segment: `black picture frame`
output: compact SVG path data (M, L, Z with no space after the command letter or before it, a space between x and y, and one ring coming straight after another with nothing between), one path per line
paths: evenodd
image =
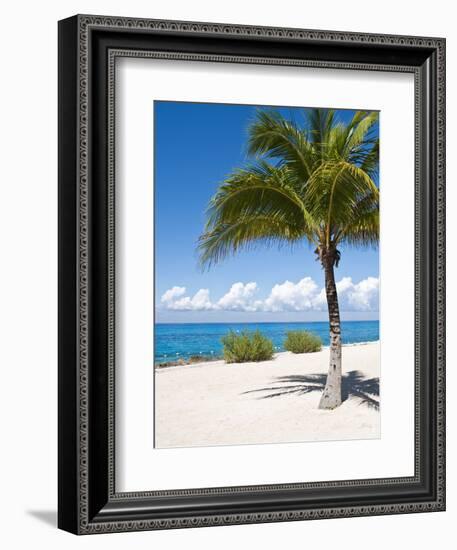
M58 527L77 534L191 527L445 510L445 295L444 251L445 115L445 39L433 38L185 22L78 15L59 21L59 431L59 464ZM416 134L415 271L416 374L415 385L415 473L414 477L226 488L133 493L116 493L114 485L113 320L114 313L113 224L113 99L111 91L116 55L142 56L256 64L260 63L414 73Z

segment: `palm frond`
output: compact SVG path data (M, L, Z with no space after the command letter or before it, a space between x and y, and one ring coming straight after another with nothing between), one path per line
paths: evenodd
M324 228L325 240L327 245L334 235L351 220L357 215L357 208L361 200L368 196L371 197L372 202L377 204L379 192L375 184L368 174L358 167L343 160L325 162L314 172L307 185L304 201L307 208L315 220L319 221Z
M370 211L362 212L349 223L345 227L341 232L338 238L338 242L344 242L351 245L360 247L369 246L376 246L379 241L379 208L374 208Z
M342 123L337 123L332 129L329 136L329 152L326 156L328 158L332 156L336 158L341 158L343 157L348 135L350 128Z
M366 151L363 159L361 159L360 168L363 170L373 179L378 177L379 169L379 137L373 143L370 149Z
M295 189L295 180L293 172L287 167L275 167L264 161L236 171L224 181L210 203L207 212L207 225L199 243L200 258L203 265L208 265L217 262L242 246L251 244L255 241L277 241L281 238L292 241L305 237L312 241L316 230L315 221L306 209L300 196Z
M373 130L375 125L378 121L378 112L372 111L357 119L357 124L353 126L347 138L343 154L343 157L350 162L357 164L360 164L359 155L364 153L369 146L376 140ZM354 117L355 119L358 113Z
M217 223L214 228L201 236L198 244L201 265L209 267L242 249L247 250L252 250L260 246L267 247L275 245L279 247L285 244L292 245L304 238L303 227L299 225L295 225L289 221L279 216L275 218L259 214L246 215L242 218L231 223Z
M248 154L254 156L264 156L279 159L280 163L289 165L304 182L312 172L314 161L314 151L304 132L292 121L285 120L277 110L259 110L256 119L250 126L247 147Z
M329 143L329 138L330 132L335 122L335 110L331 109L322 109L314 108L312 109L306 110L306 117L309 125L309 129L313 143L318 144L323 146Z

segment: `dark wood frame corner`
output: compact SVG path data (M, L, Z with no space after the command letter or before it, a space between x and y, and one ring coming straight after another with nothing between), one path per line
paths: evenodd
M61 529L80 534L386 514L445 510L445 414L444 269L445 39L278 28L78 15L59 22L59 502L58 523ZM413 477L261 486L190 489L119 494L114 487L113 319L114 315L114 151L114 127L113 110L115 59L119 56L335 68L413 73L415 78L415 180L416 279L415 284L416 373L415 388L415 473Z

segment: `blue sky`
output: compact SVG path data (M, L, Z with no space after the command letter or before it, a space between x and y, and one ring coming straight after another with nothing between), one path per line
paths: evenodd
M310 246L306 243L292 251L285 246L282 250L262 248L256 251L242 252L203 272L199 269L196 243L205 225L205 208L225 176L248 160L245 149L248 126L259 107L242 105L207 104L156 101L154 105L155 127L154 171L155 175L155 286L156 318L158 322L289 321L326 320L326 308L296 305L294 299L304 304L303 293L310 292L313 296L323 288L323 272ZM378 250L366 249L341 248L342 260L336 271L336 280L341 282L341 292L355 299L342 299L343 319L377 319L377 306ZM252 306L267 299L276 284L276 295L285 296L289 300L285 306L270 308ZM299 122L303 121L303 108L279 108L282 114ZM336 114L341 121L346 121L353 117L353 111L340 111ZM214 307L224 296L224 300Z

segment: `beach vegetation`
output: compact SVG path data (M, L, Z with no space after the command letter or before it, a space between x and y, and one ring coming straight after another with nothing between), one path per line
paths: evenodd
M226 362L231 363L258 362L272 359L274 352L273 342L258 331L253 332L245 331L238 333L231 331L221 339L223 346L223 355Z
M379 238L379 190L376 183L379 161L379 113L374 111L356 111L348 123L341 122L336 111L329 109L304 109L302 121L287 119L278 110L260 108L248 129L247 150L250 160L244 165L235 169L221 183L207 208L207 222L199 241L200 263L207 268L242 250L249 250L260 246L289 245L295 249L308 253L303 245L311 246L324 272L326 298L328 307L330 340L329 369L319 405L323 409L334 409L342 403L341 324L335 273L341 259L341 247L355 246L359 247L376 246Z
M320 337L310 332L297 330L297 331L288 331L284 343L284 348L289 351L295 354L308 353L321 351L322 347L322 341Z
M210 360L212 360L202 355L191 355L188 360L188 363L191 364L204 362Z

